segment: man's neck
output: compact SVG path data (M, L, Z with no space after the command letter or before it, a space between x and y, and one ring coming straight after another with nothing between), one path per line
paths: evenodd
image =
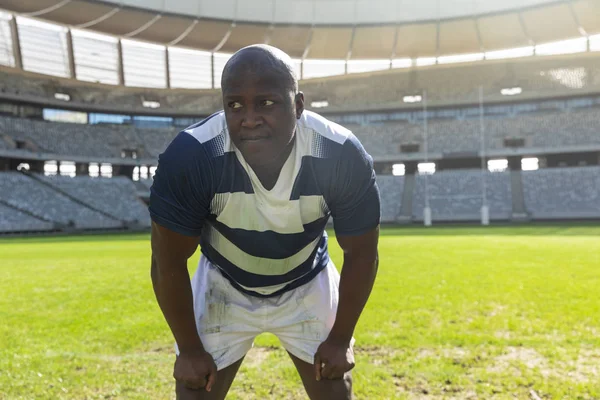
M250 166L258 178L265 189L270 190L276 185L278 178L285 163L289 157L294 146L295 141L295 137L286 147L279 156L267 163L262 163L258 165L253 165L249 163Z

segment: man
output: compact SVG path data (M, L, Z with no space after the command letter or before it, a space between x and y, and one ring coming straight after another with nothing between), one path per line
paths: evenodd
M152 219L152 280L158 302L177 343L178 354L174 368L177 398L182 399L224 399L243 359L258 334L268 332L275 334L288 352L311 399L351 399L351 370L354 366L353 331L373 286L377 268L377 249L380 209L378 192L371 158L350 131L304 109L304 96L299 90L291 59L277 48L257 45L239 50L226 64L222 77L223 110L181 132L161 155L151 191L150 208ZM328 255L325 226L331 215L337 239L344 253L341 279ZM186 261L195 251L201 245L202 255L191 285Z

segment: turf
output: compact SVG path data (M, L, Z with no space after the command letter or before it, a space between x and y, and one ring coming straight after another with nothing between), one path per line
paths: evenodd
M356 399L521 398L600 399L600 226L551 226L383 229L380 245L380 270L376 286L355 334L357 341L354 383ZM93 236L13 239L0 239L0 399L172 399L172 338L154 300L149 277L149 235ZM274 337L261 335L244 363L229 395L233 399L305 399L296 371ZM341 266L341 254L333 238L330 246L333 259ZM198 252L189 263L193 271Z

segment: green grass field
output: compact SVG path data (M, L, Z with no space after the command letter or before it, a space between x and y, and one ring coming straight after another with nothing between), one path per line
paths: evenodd
M443 399L506 399L600 399L600 226L560 226L406 228L383 230L380 245L380 271L374 292L356 331L355 395L357 399ZM173 359L172 339L154 299L149 278L149 235L115 235L0 240L0 399L173 399L172 363ZM305 395L293 366L272 335L258 337L255 348L249 353L230 392L230 399L304 399ZM333 237L330 246L333 259L341 266L341 254ZM197 262L198 252L189 263L191 271Z

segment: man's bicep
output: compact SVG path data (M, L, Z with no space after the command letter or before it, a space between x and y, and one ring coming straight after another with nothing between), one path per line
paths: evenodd
M182 131L160 156L156 172L150 192L150 199L149 210L152 220L164 227L185 236L199 236L205 219L209 212L213 186L210 164L202 146L188 134Z
M357 236L367 232L379 225L380 217L380 204L379 191L376 181L372 158L366 152L360 143L355 137L350 137L344 145L333 184L332 201L330 208L332 215L336 234Z
M332 214L335 233L341 236L357 236L370 231L379 225L380 221L380 202L379 189L374 182L363 191L357 191L357 195L353 198L349 198L345 199L344 203L338 206L336 212Z
M339 235L336 237L339 244L343 251L345 259L347 257L365 260L377 260L377 251L379 235L379 224L376 227L368 231L358 235Z
M153 258L163 261L185 261L193 255L198 246L199 240L199 236L187 236L172 230L157 223L152 220L151 233L151 245Z

